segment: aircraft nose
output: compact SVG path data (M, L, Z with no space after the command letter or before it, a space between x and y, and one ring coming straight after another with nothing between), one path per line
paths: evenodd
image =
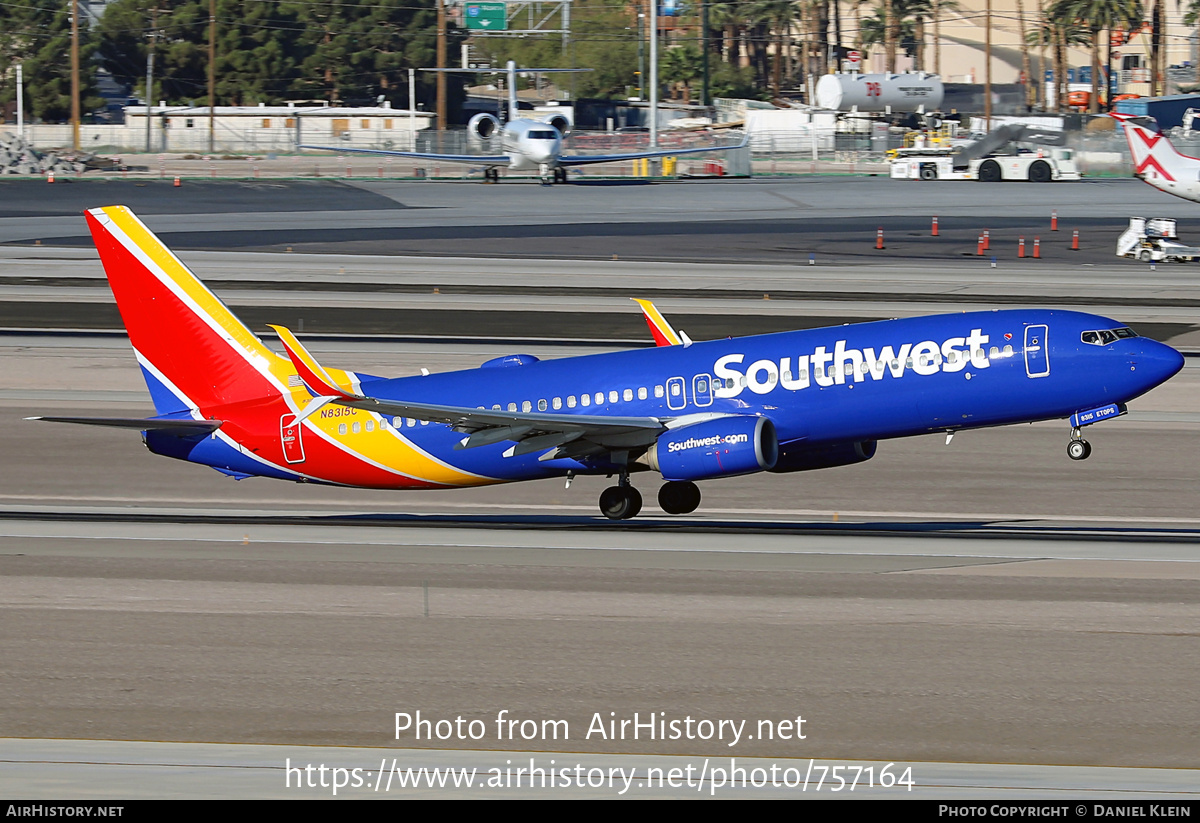
M1131 367L1138 375L1139 382L1144 384L1147 390L1164 382L1181 370L1185 362L1182 353L1167 345L1150 339L1141 338L1137 349L1131 353L1130 362Z

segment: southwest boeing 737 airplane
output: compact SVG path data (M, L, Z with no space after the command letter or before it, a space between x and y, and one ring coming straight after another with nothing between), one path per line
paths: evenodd
M879 440L1051 419L1070 419L1069 457L1079 460L1091 453L1081 428L1125 413L1127 403L1180 371L1183 356L1111 319L1079 312L1029 309L948 314L694 343L643 302L658 347L545 361L523 353L496 358L476 369L391 379L321 366L289 330L275 325L287 356L275 354L124 206L88 210L89 226L158 414L148 419L49 417L45 420L140 429L151 452L209 466L236 478L256 477L383 489L443 489L581 475L615 475L619 480L600 495L600 510L612 520L634 517L643 501L629 479L638 471L661 475L658 503L666 513L692 513L701 501L697 482L760 472L786 473L857 463L873 457Z
M480 138L487 139L500 129L503 153L494 155L459 155L306 145L297 148L418 158L433 162L459 163L485 167L485 181L498 182L500 168L516 171L538 171L544 185L554 182L567 183L567 167L622 162L629 160L706 153L711 154L748 145L748 135L736 146L654 150L600 155L563 155L563 140L571 125L565 116L556 115L545 121L520 117L516 89L516 75L518 71L513 61L508 61L507 68L509 97L507 123L501 128L498 119L490 114L476 114L468 124L468 131ZM520 69L524 73L574 70L536 69Z

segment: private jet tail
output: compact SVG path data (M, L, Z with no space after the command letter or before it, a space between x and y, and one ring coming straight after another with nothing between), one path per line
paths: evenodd
M1135 116L1113 113L1113 117L1122 123L1133 160L1135 176L1156 187L1188 199L1196 199L1200 192L1200 159L1181 154L1157 127L1150 127L1151 120Z
M122 318L159 415L187 414L198 419L221 416L221 410L234 406L269 402L291 392L296 372L290 361L273 353L125 206L111 206L87 210L87 220ZM354 381L346 372L336 372L335 380L352 390Z

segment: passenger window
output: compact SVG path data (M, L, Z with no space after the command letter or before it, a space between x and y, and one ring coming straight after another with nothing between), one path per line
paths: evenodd
M522 402L522 407L521 405L522 412L527 413L532 410L532 406L531 402L527 400Z
M612 389L609 393L609 402L614 404L618 402L619 398L618 392Z
M347 425L343 423L338 425L338 435L347 435Z
M681 385L673 383L670 386L670 391L672 396L675 397L679 396L682 390Z
M365 423L365 429L368 433L374 431L374 422L369 420Z
M708 385L706 380L698 380L695 387L695 393L700 394L707 393L708 389Z
M558 410L562 408L563 403L561 397L555 397L552 401L552 409Z
M572 395L567 398L567 408L576 408L576 397Z
M648 396L647 388L643 387L639 387L638 392L638 400L646 400Z
M501 406L498 404L496 404L492 406L493 411L494 410L501 410Z
M661 385L656 385L654 389L654 396L657 398L664 398L664 387Z
M516 412L517 410L517 406L515 402L508 404L508 408L507 410L511 412Z
M591 394L583 394L580 399L581 405L585 407L590 406L591 402Z
M1011 345L1006 345L1004 348L1003 353L1005 357L1011 357L1013 353L1013 349Z
M537 408L539 412L543 412L547 411L547 401L544 399L539 399Z
M406 425L410 428L416 426L416 420L413 418L406 418Z
M625 402L629 402L633 400L633 393L632 389L626 388L623 392L623 398Z
M402 424L402 419L399 417L394 417L392 421L392 426L396 429L400 429Z
M597 405L602 405L604 402L604 394L601 392L597 392L595 395L595 401ZM614 400L615 403L615 397Z
M351 429L352 433L360 433L361 427L359 422L353 422Z

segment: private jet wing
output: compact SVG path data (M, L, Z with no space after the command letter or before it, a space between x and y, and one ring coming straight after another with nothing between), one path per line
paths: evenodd
M395 156L415 158L439 162L450 162L507 167L512 163L509 155L466 155L438 154L377 149L369 149L308 145L300 145L300 149L326 150L332 152Z
M578 166L592 164L620 162L628 160L663 157L673 157L678 155L708 153L743 148L748 145L749 135L746 135L740 144L725 146L679 149L666 149L625 153L597 155L560 155L556 162L561 166Z
M384 399L348 392L338 386L288 328L272 325L303 382L315 398L295 418L294 426L330 403L377 413L445 424L467 436L454 447L462 450L511 440L515 444L504 455L511 457L542 451L541 460L574 457L643 448L650 445L669 427L658 418L512 412Z

